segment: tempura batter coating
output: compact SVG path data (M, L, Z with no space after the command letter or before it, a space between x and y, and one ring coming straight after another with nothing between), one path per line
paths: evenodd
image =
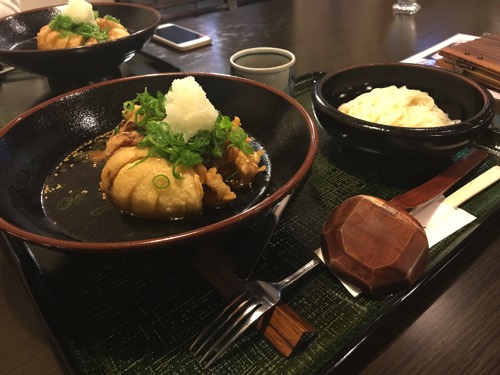
M130 35L126 28L118 22L104 18L97 18L96 21L98 25L101 30L107 30L108 34L109 40L113 40L121 38Z
M236 198L236 195L224 181L222 177L214 166L208 170L201 164L195 167L195 171L200 177L204 189L203 204L208 207L215 208L223 206Z
M108 195L111 194L111 188L113 184L115 178L121 169L127 164L136 162L143 158L147 156L147 150L134 147L123 147L113 152L113 158L110 157L105 164L101 174L100 190Z
M94 38L85 39L81 34L69 33L62 34L58 31L52 29L49 25L44 25L37 34L37 46L39 50L50 50L72 48L96 44L99 42ZM97 18L96 21L101 31L107 30L108 40L115 40L130 35L124 26L114 21L103 18Z
M85 44L85 40L83 36L77 34L73 34L67 37L61 37L60 32L52 30L48 24L42 27L37 35L37 45L39 50L49 50L71 48L82 46Z
M177 172L181 173L181 178L175 178L172 173L172 165L162 158L149 157L142 159L141 155L148 151L134 147L123 147L116 151L107 162L101 174L101 190L107 193L111 198L116 206L123 211L140 217L156 219L178 219L200 213L202 209L203 190L199 175L194 172L192 168L181 166L177 167Z
M266 165L259 166L261 157L264 153L264 150L256 151L249 155L247 155L239 149L233 147L229 149L226 156L227 168L223 173L228 173L228 170L234 176L231 180L231 185L234 187L241 187L250 185L256 175L266 169Z
M136 111L140 107L136 106L136 110L132 111L125 113L124 118L115 130L111 134L106 144L106 148L104 154L105 159L109 159L114 152L122 147L126 147L135 146L143 139L143 135L142 135L136 131L137 126L134 122L134 115Z

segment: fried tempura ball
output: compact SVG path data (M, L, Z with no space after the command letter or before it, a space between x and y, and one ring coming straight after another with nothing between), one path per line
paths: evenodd
M126 28L121 24L111 20L104 18L97 18L96 21L101 31L104 30L108 30L108 34L109 40L113 40L121 38L130 35Z
M233 147L228 150L226 158L231 166L235 176L231 180L231 184L236 187L241 186L248 186L259 172L266 170L266 165L259 166L261 157L264 153L264 150L256 151L249 155L247 155L237 148Z
M40 30L37 35L37 46L39 50L49 50L58 49L73 48L81 46L84 44L85 40L83 36L77 34L73 34L69 37L61 37L59 32L51 29L49 25L44 25Z
M265 151L261 150L255 151L248 155L236 147L230 147L222 158L214 159L213 164L222 176L230 176L229 181L230 186L234 188L239 188L249 186L257 174L266 170L266 166L264 165L260 166L261 158ZM239 117L235 116L232 122L235 128L241 126L241 122ZM247 138L247 142L251 141Z
M143 139L143 135L142 135L136 131L137 126L134 122L134 117L135 111L131 111L124 114L124 118L118 126L112 133L106 143L106 146L104 154L105 159L109 159L113 153L117 150L122 147L126 147L135 146ZM140 107L137 106L136 109Z
M215 208L222 206L237 198L235 193L231 189L224 181L222 176L218 173L216 168L212 167L208 171L205 166L200 164L194 169L200 176L204 189L203 204L208 207Z
M100 190L106 194L110 194L112 185L115 178L119 172L126 164L133 163L147 156L147 150L134 147L122 147L112 154L116 157L112 158L110 157L107 161L101 173Z
M60 32L51 29L49 25L44 25L37 34L37 48L40 50L49 50L71 48L96 44L99 42L93 37L86 40L84 37L78 34L72 34L62 37ZM108 40L115 40L130 35L124 26L114 21L103 18L97 18L96 21L101 31L107 30L108 36Z
M176 170L181 176L180 180L172 175L172 165L162 158L149 157L142 161L145 150L134 147L123 147L116 151L107 162L101 174L101 189L109 195L116 206L125 212L142 217L156 219L177 219L200 213L202 209L203 190L199 175L191 168L178 166Z

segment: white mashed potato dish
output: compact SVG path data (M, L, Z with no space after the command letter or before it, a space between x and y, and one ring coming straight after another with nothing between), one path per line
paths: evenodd
M459 122L459 120L451 120L445 112L438 108L433 99L428 93L419 90L409 89L405 86L400 87L392 86L381 88L375 88L368 92L360 95L354 99L339 106L338 110L349 115L363 120L385 125L389 125L403 127L435 127L449 125Z

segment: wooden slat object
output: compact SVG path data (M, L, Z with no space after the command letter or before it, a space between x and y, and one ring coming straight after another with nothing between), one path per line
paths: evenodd
M314 327L284 302L280 301L276 307L267 313L257 321L255 328L284 356L289 357L296 350L311 339L315 332ZM232 261L229 255L222 248L215 245L205 246L199 250L193 262L193 265L197 270L223 298L230 299L242 286L242 282L238 279L233 270Z
M500 89L500 33L495 33L491 34L486 34L477 39L467 42L454 44L443 48L439 53L443 58L437 60L437 64L444 68L457 71L478 81L483 83L488 86L496 89Z

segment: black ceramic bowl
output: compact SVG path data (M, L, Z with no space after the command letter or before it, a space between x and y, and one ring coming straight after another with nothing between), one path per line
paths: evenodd
M102 165L78 161L78 155L73 153L78 147L113 129L120 121L124 102L133 99L146 88L150 93L167 92L173 79L185 77L181 72L119 79L88 86L57 97L41 104L23 114L0 130L0 168L2 175L0 182L0 229L33 243L63 250L98 252L132 250L173 245L195 240L249 222L276 204L303 180L311 166L318 148L317 130L311 117L294 99L268 86L241 78L212 74L192 74L205 91L209 100L223 115L240 117L243 128L267 151L263 161L268 167L266 173L259 174L249 189L238 190L236 199L224 208L205 212L199 217L175 221L160 221L141 219L122 214L99 193L99 182ZM52 181L49 199L45 199L44 183L48 180ZM71 153L70 161L63 161Z
M111 15L118 19L129 31L131 35L112 41L105 42L94 45L68 49L41 51L37 50L36 41L36 36L41 27L49 23L52 18L60 11L60 6L41 8L23 12L0 19L0 61L26 71L54 78L63 77L70 77L74 79L80 76L92 77L108 73L133 57L151 38L161 19L160 13L154 9L141 5L106 3L92 3L94 11L98 11L100 16Z
M313 92L313 101L315 113L320 123L342 145L369 153L401 158L407 157L438 156L450 155L466 147L486 129L494 117L494 98L484 87L470 79L445 70L428 66L400 63L381 63L355 66L324 76L315 86ZM353 117L340 112L337 108L342 104L374 88L390 86L391 85L402 86L427 92L439 107L453 119L460 119L461 123L433 128L408 128L378 124Z

